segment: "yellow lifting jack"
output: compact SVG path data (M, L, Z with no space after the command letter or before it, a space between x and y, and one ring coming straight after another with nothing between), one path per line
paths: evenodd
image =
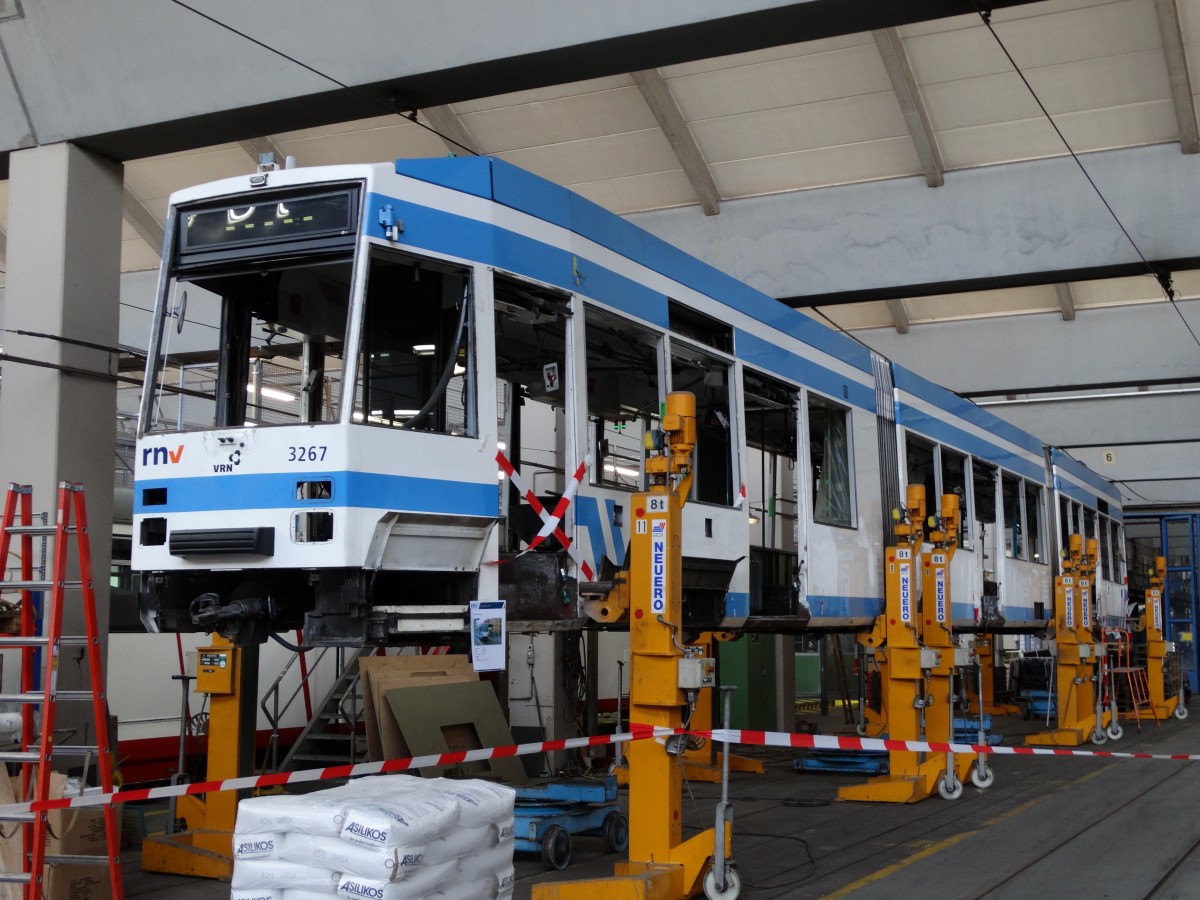
M885 549L885 607L873 632L864 639L873 645L882 683L882 708L876 728L885 726L891 740L952 742L958 670L974 662L970 649L958 647L952 630L950 564L957 546L959 508L956 494L943 495L939 517L931 517L930 552L922 554L925 497L922 485L908 486L905 510L894 512L896 544ZM840 800L904 803L917 802L937 792L948 800L960 797L968 772L978 787L989 787L993 779L992 771L969 755L890 751L888 774L838 790ZM915 593L915 568L920 570L920 594Z
M1095 539L1084 540L1080 534L1071 534L1068 541L1068 549L1061 562L1061 571L1054 581L1055 692L1058 728L1027 736L1025 742L1032 745L1079 746L1089 739L1096 745L1105 743L1109 736L1104 730L1114 722L1111 711L1102 709L1102 692L1098 690L1100 657L1103 647L1096 643L1092 628L1092 598L1097 556L1097 543Z
M213 782L245 776L253 772L253 753L257 710L254 701L258 679L258 646L236 647L220 635L213 635L213 646L197 648L196 691L210 695L207 753L207 780ZM188 795L178 798L175 816L187 823L184 831L145 838L142 850L142 869L148 871L230 880L233 864L232 838L237 814L238 791L210 792L204 798Z
M1146 658L1150 707L1137 712L1140 718L1163 720L1173 715L1180 720L1186 719L1188 711L1184 701L1183 680L1181 676L1174 696L1167 696L1166 672L1166 658L1175 648L1165 640L1163 628L1163 591L1166 579L1166 561L1164 557L1157 557L1145 592L1144 627L1146 642Z
M669 393L662 422L663 442L645 462L650 484L648 492L635 495L628 586L631 669L630 723L678 729L685 725L680 711L698 696L697 692L711 685L711 660L686 657L682 641L681 540L682 510L692 481L691 458L696 439L695 396L686 392ZM603 898L650 900L696 897L703 889L710 898L736 898L741 884L729 862L731 836L727 803L718 812L717 826L683 841L680 755L686 741L646 739L631 742L626 752L629 768L629 859L616 865L616 877L534 885L533 900L577 900ZM603 602L604 620L617 613L616 606Z

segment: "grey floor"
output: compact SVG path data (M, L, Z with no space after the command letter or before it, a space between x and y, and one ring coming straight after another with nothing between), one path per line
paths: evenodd
M734 803L734 853L746 898L852 897L856 900L908 897L935 900L1030 898L1200 898L1200 766L1196 762L1058 757L992 757L997 782L985 792L968 785L960 799L948 802L936 797L914 805L854 804L836 801L836 788L862 779L851 775L797 774L792 767L793 751L744 751L767 762L766 775L735 775L730 789ZM534 884L552 880L594 878L611 874L615 857L604 855L598 838L577 837L571 866L562 873L548 873L536 857L519 857L515 898L529 898ZM138 855L131 851L123 862L127 897L196 900L229 897L224 884L140 872ZM1157 753L1200 753L1200 724L1194 720L1144 724L1140 735L1133 723L1126 723L1124 738L1099 749ZM684 792L684 821L691 832L711 824L720 786L692 783ZM1035 725L1014 718L996 719L996 728L1014 745ZM818 723L826 734L846 729L829 718Z

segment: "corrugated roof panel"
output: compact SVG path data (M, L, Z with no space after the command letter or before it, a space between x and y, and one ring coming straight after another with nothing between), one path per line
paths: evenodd
M569 183L567 187L590 200L618 214L637 211L691 205L697 202L695 192L681 168L676 170L621 177L598 181Z
M870 94L837 101L830 101L693 122L690 128L709 164L905 136L909 133L894 94L889 92Z
M672 78L668 82L681 110L689 121L759 110L774 109L889 90L890 83L875 45L871 43L825 53L808 55Z
M800 56L821 54L873 43L870 35L865 32L806 42L784 45L777 47L701 60L663 67L659 69L665 78L670 78L694 75L743 66L751 66Z
M632 81L628 73L523 91L503 94L471 100L457 101L453 104L455 111L461 115L465 115L483 110L516 107L531 103L544 102L590 92L610 90L631 85Z
M722 195L727 198L751 196L844 183L918 174L921 168L910 138L905 136L865 143L797 152L717 164L710 167Z
M568 184L679 169L678 160L662 132L657 127L627 134L610 135L573 141L564 144L528 147L494 155L527 170L560 184Z
M461 114L463 124L484 150L494 154L585 139L657 128L657 123L639 90L632 83L609 89L538 101L513 107L506 107Z

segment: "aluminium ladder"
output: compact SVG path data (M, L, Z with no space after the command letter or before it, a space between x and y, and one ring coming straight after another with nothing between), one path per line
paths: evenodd
M20 800L49 801L52 763L55 757L78 754L94 757L103 793L113 793L113 763L109 738L105 683L99 653L99 635L83 487L77 483L59 482L55 522L48 525L33 523L31 487L10 483L0 526L0 560L8 560L14 536L18 538L21 580L4 582L4 589L21 591L21 635L0 637L0 648L19 648L22 654L20 693L0 693L0 701L20 704L22 719L20 752L0 753L0 761L20 764ZM112 802L101 807L105 830L106 855L47 855L46 844L50 831L47 810L0 816L0 821L20 822L23 836L22 872L0 873L0 882L23 883L25 900L39 900L45 895L44 872L48 863L107 866L113 900L123 900L116 812ZM94 718L96 746L54 745L56 704L61 701L91 701ZM81 646L88 659L90 690L57 690L61 647ZM67 592L80 595L86 635L74 638L62 634ZM51 579L33 579L33 538L44 537L52 547ZM67 581L69 537L74 535L80 579ZM43 612L43 626L40 634L33 602L35 592L48 592ZM38 650L43 652L41 684L38 688L35 675ZM40 730L34 715L36 706L41 708Z

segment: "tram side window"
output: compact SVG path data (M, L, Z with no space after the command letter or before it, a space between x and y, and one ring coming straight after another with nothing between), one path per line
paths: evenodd
M1123 580L1124 560L1124 548L1121 536L1121 526L1116 520L1109 520L1111 559L1111 580L1119 583Z
M1112 580L1111 574L1112 570L1112 554L1113 548L1111 542L1111 520L1106 516L1101 515L1100 520L1100 525L1098 537L1099 575L1102 580Z
M1042 513L1042 490L1039 485L1026 481L1024 485L1026 525L1026 538L1028 549L1028 557L1032 562L1048 563L1043 548Z
M972 460L973 506L973 519L980 527L980 540L983 545L983 552L990 555L1000 552L995 544L996 498L998 472L997 468L978 459Z
M1100 537L1097 526L1098 522L1098 515L1096 511L1085 508L1083 511L1084 523L1084 529L1082 533L1084 540L1084 545L1083 549L1086 554L1087 550L1087 540L1092 539L1096 539L1098 553L1103 546L1103 541Z
M810 461L812 469L813 501L813 517L815 522L848 527L853 525L850 453L849 413L847 409L810 396L808 403Z
M746 482L751 545L783 550L795 544L797 515L797 391L792 387L745 370L743 377L747 458Z
M906 439L906 459L907 479L908 485L920 485L924 486L927 515L922 524L926 539L932 530L929 524L929 516L935 514L940 505L936 480L935 449L934 444L909 434Z
M1021 506L1020 479L1007 473L1001 473L1001 489L1005 536L1005 555L1012 559L1024 559L1026 551Z
M371 259L363 324L353 420L372 425L456 435L474 435L474 376L470 281L469 272L432 262L391 254L378 254Z
M729 368L727 363L702 351L673 342L672 361L672 391L689 391L696 397L696 425L697 439L694 456L693 498L700 502L727 505L732 504L735 491L733 483L732 418L730 414Z
M942 470L942 492L959 496L960 509L960 523L958 539L959 546L965 549L971 549L969 521L966 456L942 446L941 450Z
M657 426L660 415L660 401L658 358L658 335L623 319L590 307L585 307L587 390L589 449L595 464L591 473L592 483L633 490L643 488L644 434Z

